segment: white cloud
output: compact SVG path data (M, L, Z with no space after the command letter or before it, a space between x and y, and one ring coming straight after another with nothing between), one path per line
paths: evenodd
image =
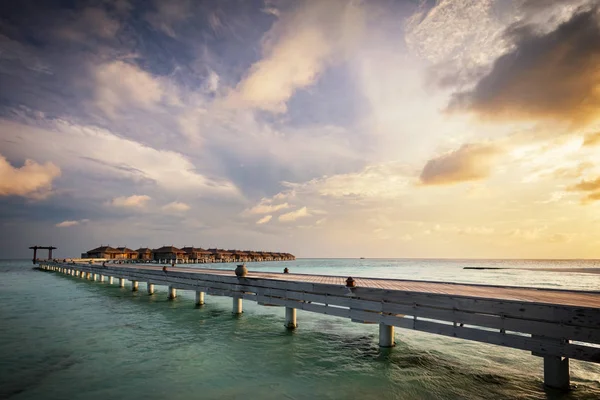
M266 215L257 221L256 224L264 224L268 222L272 219L272 215Z
M95 105L108 116L113 117L122 112L127 106L131 107L144 108L149 109L160 101L164 93L160 81L147 72L134 65L121 61L115 61L110 63L99 65L95 71Z
M81 224L89 222L89 220L87 219L83 219L81 220L66 220L62 222L56 224L55 226L60 228L76 226Z
M306 217L312 215L308 212L307 207L303 207L297 210L284 214L283 214L278 217L278 220L282 222L289 222L294 221L300 218Z
M260 203L255 206L251 208L246 210L245 213L250 214L267 214L277 212L277 211L290 208L290 206L287 202L279 204L271 204L274 202L270 199L262 198Z
M175 38L176 35L174 26L178 23L190 18L192 2L189 0L175 0L163 1L159 0L154 2L156 10L145 15L145 18L150 24L154 28L161 31L171 37Z
M0 128L5 139L17 143L6 147L14 154L21 157L27 154L36 154L42 157L61 161L61 165L64 169L122 177L140 183L152 183L164 189L207 195L239 196L239 190L229 181L208 178L198 172L196 166L185 156L177 152L166 150L158 150L135 141L120 137L104 129L91 126L80 126L60 120L49 122L46 129L0 119Z
M4 156L0 155L0 196L8 196L13 195L37 199L41 199L47 197L51 192L53 180L61 175L61 169L53 163L39 164L32 160L27 159L22 167L18 168L11 166Z
M289 183L286 185L296 192L313 193L317 195L340 198L355 197L389 199L397 198L406 193L407 187L411 181L406 166L401 163L385 163L387 164L370 165L357 172L322 177L301 184Z
M116 207L123 207L140 208L146 206L147 202L152 198L146 195L133 195L128 197L118 197L111 200L109 204Z
M252 66L248 74L239 84L230 100L234 104L240 104L258 108L273 112L285 112L287 101L296 90L312 85L327 66L345 55L357 42L362 32L363 18L363 10L355 3L340 0L310 1L289 13L282 15L263 39L263 58Z
M172 212L183 212L188 211L191 207L187 204L182 202L178 202L177 201L164 205L161 210Z

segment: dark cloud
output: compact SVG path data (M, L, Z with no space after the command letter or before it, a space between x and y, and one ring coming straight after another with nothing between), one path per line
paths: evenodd
M569 20L550 33L540 34L535 25L520 25L510 27L506 34L514 42L514 49L496 60L491 71L477 83L473 90L456 94L450 104L450 110L462 110L471 111L489 118L556 119L570 122L579 125L584 124L598 117L600 104L600 92L596 89L600 83L600 72L597 67L600 62L600 28L598 6L578 11Z
M493 145L475 144L465 144L458 149L435 158L431 159L427 162L420 175L420 180L423 185L444 185L484 179L490 175L492 163L496 157L501 153L501 149Z
M584 192L589 193L581 199L581 204L588 204L588 203L600 200L600 177L592 180L582 180L577 184L569 188L569 190L574 191Z

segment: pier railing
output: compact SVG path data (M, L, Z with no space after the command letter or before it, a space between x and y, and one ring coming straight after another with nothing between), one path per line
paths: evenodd
M482 285L458 285L465 294L448 294L439 288L447 287L443 283L431 284L431 291L397 290L394 280L386 280L387 286L381 284L381 279L356 278L356 287L345 286L345 278L292 274L252 273L246 277L239 278L230 271L170 268L165 271L155 266L145 266L49 264L45 267L91 278L110 276L131 280L136 291L139 282L147 282L149 292L153 293L155 284L169 286L169 295L175 298L177 289L195 291L203 303L204 294L233 297L235 313L241 313L242 300L251 300L263 305L286 307L286 327L296 327L296 309L351 319L355 322L379 324L381 347L394 346L394 327L398 327L529 351L544 358L546 385L564 388L569 386L568 358L600 363L600 293L565 291L552 291L540 289L489 287L489 296L471 295L468 289L474 287L481 292ZM514 300L520 297L534 300Z

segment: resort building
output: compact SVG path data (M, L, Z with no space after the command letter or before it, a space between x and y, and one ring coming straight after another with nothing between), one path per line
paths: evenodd
M91 258L112 259L117 259L119 254L121 254L118 250L109 246L101 246L86 252L84 258Z
M177 248L173 246L164 246L153 250L153 256L154 260L187 260L187 254L184 250Z
M140 260L144 260L146 261L153 260L153 253L151 249L147 248L140 248L136 250L138 257L136 257Z
M214 248L206 250L200 247L186 246L181 249L173 246L164 246L158 249L140 248L133 250L125 246L116 248L104 245L81 254L81 258L88 258L118 260L126 260L130 262L147 262L151 261L164 262L203 263L246 262L269 261L280 261L293 260L296 258L292 254L260 251L240 250L229 250Z
M126 247L118 247L117 249L120 253L117 258L124 259L137 259L138 257L138 252L133 250Z

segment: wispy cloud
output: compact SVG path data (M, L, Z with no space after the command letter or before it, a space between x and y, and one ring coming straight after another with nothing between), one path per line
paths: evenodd
M180 202L175 201L165 205L162 208L162 210L170 212L184 212L190 210L191 207L187 204Z
M55 225L56 227L63 228L75 226L89 222L89 219L84 219L80 220L66 220Z
M303 207L299 209L285 214L280 215L278 218L279 221L284 222L291 222L295 221L300 218L307 217L311 215L308 211L307 207Z
M259 219L259 220L255 223L259 225L264 224L268 222L272 219L272 215L267 215Z
M124 197L117 197L111 200L109 203L112 206L119 207L123 207L140 208L145 206L151 199L151 197L146 195L133 195L128 197L122 196Z

